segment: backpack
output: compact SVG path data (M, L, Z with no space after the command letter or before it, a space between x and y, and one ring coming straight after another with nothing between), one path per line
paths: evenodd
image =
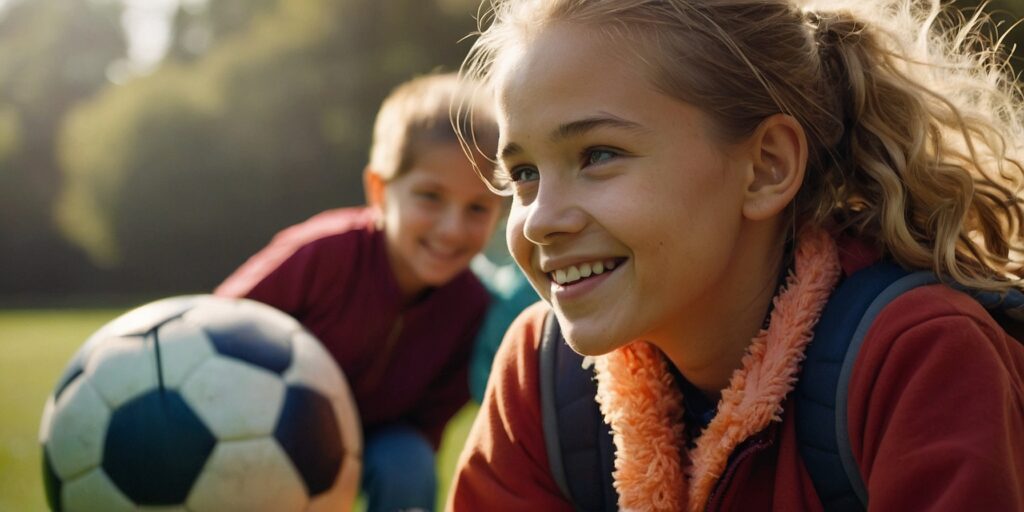
M843 280L830 297L815 328L812 340L807 347L794 393L797 437L801 456L826 511L866 511L868 495L853 456L847 429L847 395L850 376L863 339L878 313L897 296L916 287L941 282L934 274L925 271L909 272L891 262L880 262L859 271ZM545 321L539 354L541 409L546 449L553 478L563 494L577 510L592 512L618 510L618 496L613 487L614 449L612 438L595 399L596 387L593 370L582 366L583 358L566 345L554 315L550 312ZM1024 341L1024 294L1016 290L1003 295L960 288L984 306L1010 335Z

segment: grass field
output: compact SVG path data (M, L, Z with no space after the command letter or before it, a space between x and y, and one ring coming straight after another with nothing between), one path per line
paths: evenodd
M96 329L119 314L121 310L83 310L73 311L0 311L0 447L0 512L34 512L47 510L42 488L40 450L37 441L37 432L44 402L64 367L80 344ZM439 503L443 503L457 457L476 411L475 406L467 406L456 416L446 432L438 458L439 474Z

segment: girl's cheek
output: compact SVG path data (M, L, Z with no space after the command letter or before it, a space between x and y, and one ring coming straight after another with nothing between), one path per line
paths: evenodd
M506 240L510 250L515 255L516 252L521 252L523 244L527 244L528 242L523 233L523 223L521 217L514 215L510 215L506 230Z

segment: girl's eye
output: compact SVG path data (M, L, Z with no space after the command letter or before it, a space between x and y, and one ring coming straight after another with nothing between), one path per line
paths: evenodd
M511 181L517 183L529 181L536 181L539 177L539 172L534 166L522 166L516 167L510 170L509 174Z
M584 151L584 166L595 165L615 158L620 155L615 151L603 148L589 148Z

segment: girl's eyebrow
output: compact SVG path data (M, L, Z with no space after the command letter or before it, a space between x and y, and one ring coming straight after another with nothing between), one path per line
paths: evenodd
M523 152L522 147L515 143L509 143L502 146L498 152L499 160L502 161L506 160Z
M649 131L642 125L605 112L599 115L585 118L565 123L556 128L549 136L550 142L555 143L571 138L578 137L596 129L604 127L623 129L642 132ZM508 143L501 148L498 154L502 160L516 155L522 152L522 147L515 143Z
M600 115L586 118L570 122L560 125L557 129L553 131L549 137L551 142L558 142L570 138L581 136L592 130L603 127L625 129L642 132L647 130L638 123L621 118L611 114L603 113Z

